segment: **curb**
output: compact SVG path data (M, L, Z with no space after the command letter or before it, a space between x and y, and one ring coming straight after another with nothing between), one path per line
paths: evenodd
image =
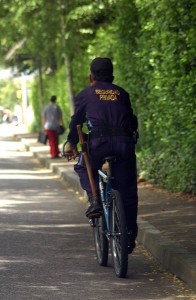
M182 280L194 291L196 291L196 260L195 255L188 252L183 248L175 242L162 235L161 231L160 231L148 222L144 220L138 216L138 234L137 241L142 244L165 269L171 273L175 275ZM32 147L28 143L27 139L21 139L27 151L31 151L33 153L34 157L38 159L41 164L50 169L56 174L64 181L70 185L78 194L85 198L85 193L81 187L78 176L73 172L73 164L67 163L59 163L51 161L50 158L46 158L46 150L40 153L37 148L40 144L35 145L35 142Z
M162 233L152 225L146 221L145 222L140 216L138 219L138 228L139 226L138 235L138 241L144 245L145 247L165 269L175 275L182 280L187 283L192 290L196 291L196 262L195 255L191 254L175 242L172 241L166 237L162 236Z

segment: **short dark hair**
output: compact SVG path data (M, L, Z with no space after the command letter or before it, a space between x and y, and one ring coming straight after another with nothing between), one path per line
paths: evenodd
M52 97L51 95L50 101L54 103L55 102L57 97L54 95Z
M109 58L95 57L97 58L93 59L90 65L90 70L93 76L96 81L101 81L112 82L114 78L113 75L113 65L110 59Z

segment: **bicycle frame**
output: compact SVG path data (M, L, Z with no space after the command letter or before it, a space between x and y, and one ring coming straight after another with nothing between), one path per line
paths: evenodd
M108 184L110 187L110 180L108 176L102 171L100 170L98 171L99 175L99 185L101 194L101 198L103 207L103 213L105 214L105 218L107 227L108 230L109 228L109 211L110 203L108 203L108 199L107 195L108 191ZM106 188L104 191L103 182L106 184Z
M108 162L109 166L107 172L107 173L102 170L99 169L98 171L99 177L99 186L100 192L103 208L103 212L105 216L106 225L107 227L107 231L106 235L109 240L111 235L112 234L110 228L110 213L109 213L111 205L111 201L109 201L109 197L108 196L110 192L112 185L112 181L113 179L111 169L112 165L112 161L110 161ZM104 189L103 183L104 184L106 185ZM107 160L106 161L107 163Z
M112 255L115 272L117 277L123 278L126 277L127 270L128 266L127 235L127 230L124 209L123 203L119 191L115 190L113 186L113 182L114 178L112 172L113 164L115 160L115 156L111 156L104 159L109 165L106 173L103 169L98 170L99 178L99 186L103 210L102 216L99 218L92 219L92 224L94 228L94 235L96 252L97 258L99 265L103 266L107 266L108 254L108 243L110 244Z

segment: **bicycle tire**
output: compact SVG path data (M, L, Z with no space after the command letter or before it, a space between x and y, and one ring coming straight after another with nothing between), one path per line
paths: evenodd
M109 197L110 197L111 205L110 219L111 237L110 242L113 261L116 276L120 278L125 278L127 274L128 264L128 251L127 242L128 244L127 236L127 232L125 215L124 208L120 194L117 190L111 189Z
M106 236L106 223L104 213L100 217L95 219L94 222L93 232L94 234L95 247L98 264L102 266L106 266L108 261L108 252L109 246L108 239Z

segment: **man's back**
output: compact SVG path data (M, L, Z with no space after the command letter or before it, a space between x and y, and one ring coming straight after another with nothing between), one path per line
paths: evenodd
M86 118L89 129L99 126L116 126L121 127L125 129L137 126L136 125L128 94L125 90L118 86L109 82L97 82L79 93L76 98L76 107L75 114L80 119L83 115L83 119Z
M43 112L43 116L44 116L46 121L45 124L45 129L49 129L56 130L58 128L59 122L61 118L61 111L59 107L54 103L50 103L44 108Z

